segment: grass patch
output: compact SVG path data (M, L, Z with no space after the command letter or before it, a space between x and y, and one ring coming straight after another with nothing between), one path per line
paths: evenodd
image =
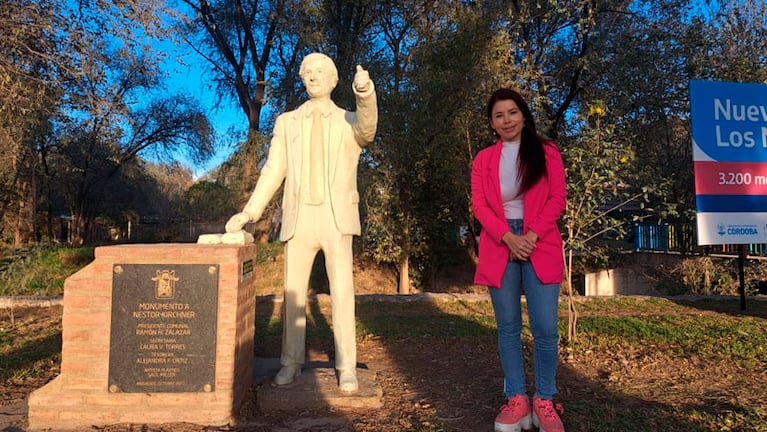
M38 246L32 248L0 251L2 255L0 270L0 295L22 295L43 296L62 295L65 279L80 269L94 259L92 247L50 247Z
M646 407L645 409L627 409L624 404L607 401L597 404L589 400L575 401L567 404L567 415L577 417L588 424L578 429L594 432L635 431L670 431L683 430L687 432L711 432L719 429L711 429L703 424L696 424L685 420L686 412L670 409L662 405ZM684 425L684 429L679 429L680 425Z
M367 337L371 336L392 340L416 337L491 337L495 335L495 322L492 317L482 316L475 317L452 315L446 315L426 317L410 316L401 316L396 319L380 315L359 321L357 327L358 337Z
M284 248L284 244L280 242L273 242L271 243L258 243L256 255L256 264L261 265L271 262L275 261L283 252Z
M579 342L585 349L594 344L620 345L637 348L650 344L671 353L681 353L709 358L723 358L742 367L751 367L767 363L767 327L763 319L759 320L750 317L710 316L703 318L699 316L657 316L623 317L591 316L578 320Z

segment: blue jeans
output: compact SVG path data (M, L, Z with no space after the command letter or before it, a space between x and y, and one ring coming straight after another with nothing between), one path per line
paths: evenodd
M536 275L530 261L508 261L500 287L488 287L497 324L499 352L504 375L504 394L509 398L519 394L526 394L525 371L521 340L522 320L521 297L524 288L528 311L531 332L533 336L533 359L535 386L535 396L545 399L551 399L558 391L556 387L556 374L558 363L558 304L560 284L543 284ZM509 219L509 226L513 234L521 234L523 226L522 219Z

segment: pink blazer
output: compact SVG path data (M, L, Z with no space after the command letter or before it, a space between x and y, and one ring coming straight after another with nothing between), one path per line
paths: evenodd
M544 143L547 174L524 195L524 232L532 229L539 237L536 246L530 257L531 263L538 278L545 284L561 283L563 277L564 265L562 239L557 223L566 206L566 192L565 173L561 155L555 143L550 141ZM510 229L504 214L500 188L499 165L503 143L499 140L496 144L480 151L473 162L471 176L472 206L474 214L482 226L479 242L479 259L476 269L474 283L499 288L509 257L509 251L506 245L502 243L501 238Z

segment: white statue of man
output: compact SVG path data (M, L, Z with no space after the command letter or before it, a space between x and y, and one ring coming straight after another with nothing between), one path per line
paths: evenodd
M378 119L376 93L368 72L358 65L352 86L356 99L357 112L348 112L335 105L330 96L338 81L338 74L334 62L324 54L314 53L305 57L300 68L300 75L310 99L295 110L284 113L277 118L267 160L253 193L243 210L230 218L226 225L227 234L240 231L246 223L258 220L274 194L284 181L280 240L287 242L285 248L283 333L281 367L274 380L277 385L288 385L299 375L305 359L306 307L308 284L313 263L318 251L323 250L330 289L335 350L335 363L341 392L357 391L355 300L353 277L352 237L361 233L357 184L357 167L362 148L374 140Z

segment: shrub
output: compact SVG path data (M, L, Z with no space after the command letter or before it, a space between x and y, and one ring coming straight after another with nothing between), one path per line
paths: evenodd
M660 291L670 295L692 294L697 295L740 295L740 287L738 263L737 258L729 258L713 259L707 256L682 259L678 264L669 266L660 266L655 269L658 282L656 288ZM754 295L767 278L767 262L760 260L748 260L744 266L746 295Z

